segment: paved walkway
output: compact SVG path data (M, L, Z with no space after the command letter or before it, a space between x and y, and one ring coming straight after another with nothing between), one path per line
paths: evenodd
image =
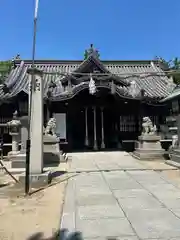
M127 153L123 152L103 152L101 153L72 153L72 162L70 170L71 176L68 182L62 220L61 225L61 229L65 228L71 232L82 232L82 240L104 240L108 237L114 237L118 240L143 240L147 239L156 240L180 240L180 190L175 181L171 180L162 172L153 171L149 169L148 165L133 158ZM164 168L171 168L163 164Z

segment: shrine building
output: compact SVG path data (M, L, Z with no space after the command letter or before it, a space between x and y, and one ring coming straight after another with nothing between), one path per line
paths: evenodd
M169 95L172 90L172 85L169 78L165 73L166 67L163 63L157 60L136 60L132 61L114 60L101 60L98 52L92 45L85 53L84 60L80 61L70 60L35 60L35 67L43 72L44 96L44 125L52 117L56 117L56 132L60 139L60 145L67 151L106 150L110 150L122 149L126 143L136 140L141 133L142 117L149 116L153 123L156 124L158 131L160 130L160 125L164 123L168 110L160 101ZM32 60L27 60L15 59L15 65L6 78L4 85L0 85L0 130L6 142L11 142L6 125L6 122L11 120L14 112L17 110L20 119L28 114L29 76L26 71L32 66Z

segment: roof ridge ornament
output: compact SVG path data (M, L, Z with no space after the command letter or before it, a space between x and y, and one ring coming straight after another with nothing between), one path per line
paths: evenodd
M100 55L98 50L94 48L93 44L91 44L89 49L86 49L84 55L84 60L88 59L88 57L92 56L99 59Z

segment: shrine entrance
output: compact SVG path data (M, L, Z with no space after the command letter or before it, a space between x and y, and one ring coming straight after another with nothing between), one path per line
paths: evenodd
M96 95L90 95L87 89L82 91L68 102L68 140L70 147L73 151L78 151L93 150L97 151L112 150L117 150L122 149L122 140L127 138L133 139L138 136L137 128L136 117L131 119L132 121L128 130L127 126L129 121L122 121L121 115L133 115L133 106L129 107L126 103L125 100L116 95L111 94L110 90L101 88ZM139 113L136 111L137 115Z
M86 107L85 110L85 121L87 121L87 129L85 129L85 146L88 148L95 150L113 149L117 149L118 145L118 126L117 128L118 117L113 106L109 106L105 105L106 106L98 106Z

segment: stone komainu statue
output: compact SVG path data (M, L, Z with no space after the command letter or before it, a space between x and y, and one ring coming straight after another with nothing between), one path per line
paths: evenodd
M143 121L142 126L143 130L142 131L142 135L155 135L157 130L156 125L153 125L153 124L149 117L143 117Z
M55 133L56 129L56 119L54 118L50 118L44 131L44 134L47 135L51 135L56 136L56 131Z

